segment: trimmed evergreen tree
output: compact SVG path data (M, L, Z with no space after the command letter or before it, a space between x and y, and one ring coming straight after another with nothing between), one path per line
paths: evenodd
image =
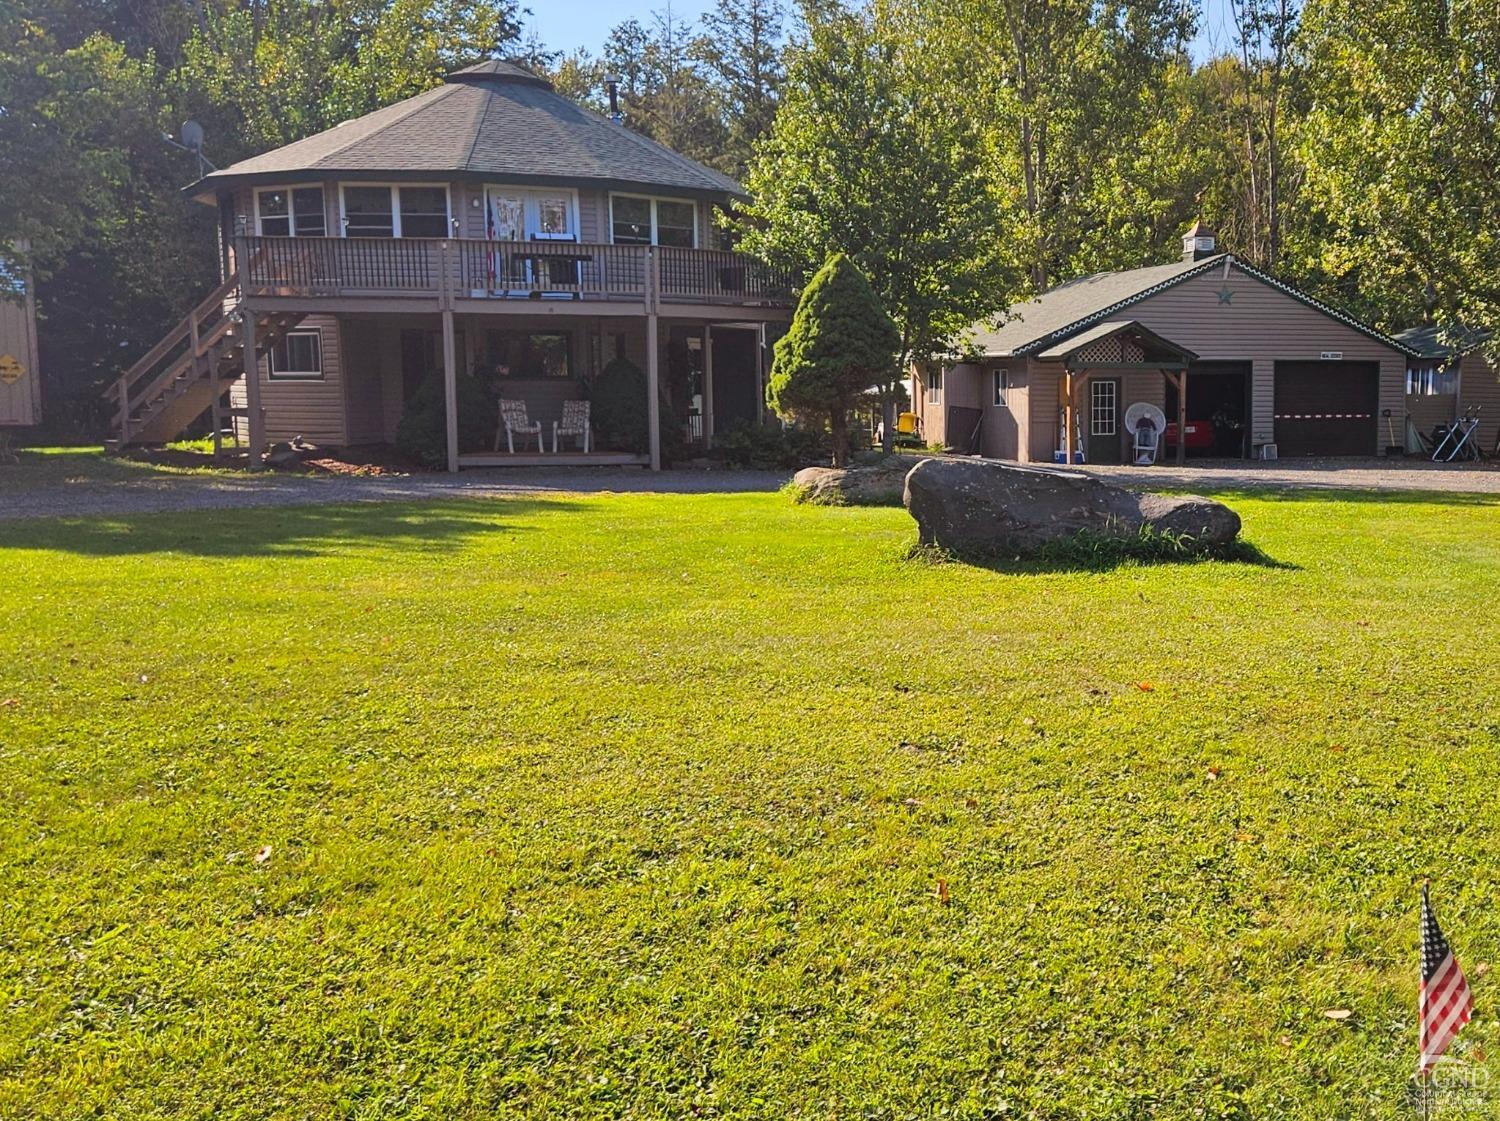
M766 398L778 415L809 414L828 417L835 466L845 465L849 452L847 415L860 396L894 375L900 341L898 329L880 303L864 272L844 253L832 253L804 289L788 332L776 343Z

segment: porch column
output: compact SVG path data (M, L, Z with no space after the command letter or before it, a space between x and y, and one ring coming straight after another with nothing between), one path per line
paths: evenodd
M456 350L454 314L451 308L445 307L442 312L442 329L447 457L447 468L450 473L456 473L459 469L459 463Z
M1175 457L1177 465L1181 465L1185 463L1187 405L1187 373L1185 369L1178 372L1175 380L1177 388L1178 403L1177 418L1178 436Z
M714 434L714 380L712 323L704 325L703 343L704 365L703 422L704 444L705 451L711 448Z
M1070 369L1066 369L1064 375L1064 431L1063 447L1065 454L1065 466L1073 466L1074 458L1074 437L1075 425L1073 396L1074 386L1073 373Z
M658 307L657 298L659 287L659 262L653 249L648 247L646 251L647 257L647 287L646 296L647 318L647 394L648 438L650 470L661 471L660 426Z
M756 334L755 359L756 391L756 411L757 425L763 425L765 421L766 399L766 376L765 357L767 332L765 323L757 325Z
M240 303L242 347L242 366L246 389L248 440L248 460L250 468L256 468L262 465L265 452L265 428L261 397L257 348L257 311L243 299Z

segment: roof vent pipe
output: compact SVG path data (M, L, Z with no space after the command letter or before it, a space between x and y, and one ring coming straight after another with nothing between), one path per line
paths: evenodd
M609 102L610 119L617 125L623 123L623 114L620 109L619 102L619 87L621 80L618 76L612 74L605 77L604 82L608 94Z

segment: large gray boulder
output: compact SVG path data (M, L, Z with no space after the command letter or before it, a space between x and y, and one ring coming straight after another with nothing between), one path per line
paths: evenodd
M1241 530L1238 514L1220 503L1202 497L1141 494L1115 487L1077 471L1015 466L992 461L965 459L929 459L918 464L907 474L903 502L918 524L920 541L958 554L986 556L1032 554L1083 532L1128 540L1140 538L1143 527L1182 539L1192 551L1211 551L1229 545Z
M905 456L893 456L875 462L846 468L810 467L798 471L792 480L800 502L818 505L863 505L899 507L903 505L906 477L916 460Z

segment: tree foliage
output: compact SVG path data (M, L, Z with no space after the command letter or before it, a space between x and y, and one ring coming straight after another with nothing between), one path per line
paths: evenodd
M829 420L835 466L846 463L849 449L847 414L870 387L887 381L896 367L900 336L865 275L847 254L834 253L810 280L802 294L788 332L775 344L773 365L767 387L767 401L780 416L815 415Z
M1000 308L1015 284L999 237L995 190L978 155L981 139L971 120L944 98L925 65L931 56L910 38L898 12L837 12L818 18L791 53L785 97L772 135L759 145L746 182L754 200L744 209L739 230L744 248L806 277L831 253L848 255L866 275L899 330L894 363L884 366L877 387L889 432L900 379L911 363L950 351L953 339L977 320Z

